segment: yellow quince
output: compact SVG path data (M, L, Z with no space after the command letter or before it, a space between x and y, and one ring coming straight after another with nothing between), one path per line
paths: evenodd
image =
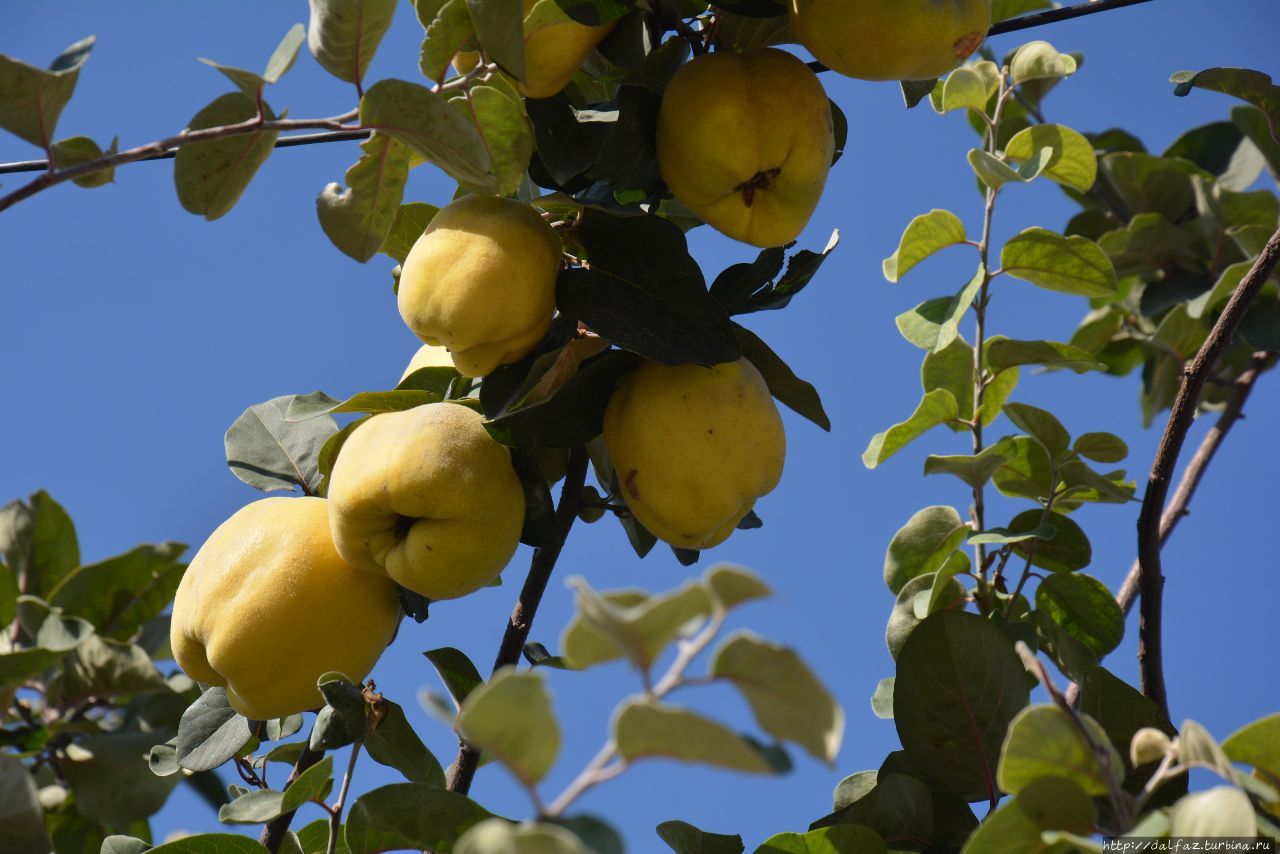
M742 359L709 367L694 365L669 366L647 361L622 380L609 401L604 418L604 438L626 502L636 519L653 533L674 546L693 549L709 548L726 540L759 498L772 490L780 480L785 457L785 439L782 421L764 379L749 361Z
M458 598L490 583L506 565L518 545L525 513L523 488L513 468L509 450L492 439L483 426L484 417L465 405L443 402L375 416L355 430L345 442L331 473L328 498L330 524L338 552L356 568L387 576L407 588L434 600Z
M327 502L317 497L288 498L272 497L245 506L217 528L196 554L182 578L173 605L170 639L175 659L186 674L196 681L225 688L231 707L252 720L264 720L285 716L324 705L315 682L324 672L339 671L355 681L363 680L392 638L401 613L397 590L390 580L358 571L341 558L330 534Z
M456 368L467 377L485 376L500 365L517 361L529 353L543 337L552 321L556 278L561 257L560 238L529 204L501 197L469 196L456 200L438 212L410 250L402 267L397 300L400 314L411 330L428 345L447 347Z

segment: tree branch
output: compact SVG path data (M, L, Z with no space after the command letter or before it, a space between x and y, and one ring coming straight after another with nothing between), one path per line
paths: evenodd
M514 665L519 661L539 605L553 570L582 503L582 489L585 479L588 459L585 447L577 446L570 451L560 500L556 510L556 529L560 544L536 549L532 558L529 571L518 599L510 617L493 666L494 672L505 666ZM464 794L468 792L478 764L479 751L459 738L459 749L448 784L450 790Z
M1199 351L1183 371L1183 378L1153 462L1138 522L1139 591L1141 596L1138 653L1143 693L1155 701L1168 716L1168 699L1164 681L1161 624L1162 620L1161 519L1174 469L1184 441L1193 421L1204 384L1219 356L1232 340L1243 316L1280 259L1280 231L1276 231L1236 289Z
M297 810L282 814L265 825L258 840L267 850L273 854L278 851L296 811ZM286 782L284 789L288 788L301 774L314 765L323 757L324 751L312 751L308 744L304 744L303 749Z

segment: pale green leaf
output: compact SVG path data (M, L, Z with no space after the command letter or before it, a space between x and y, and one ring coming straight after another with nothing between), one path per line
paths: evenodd
M174 180L179 200L184 209L212 221L226 214L241 197L258 170L270 156L279 133L275 131L261 131L184 144L177 151L174 164ZM258 102L240 92L231 92L220 97L198 112L188 124L190 131L241 123L258 116ZM263 118L270 121L278 117L263 103Z
M898 594L911 578L935 572L965 540L970 528L953 507L940 505L927 507L915 513L894 535L886 551L883 570L885 582L892 593Z
M1117 276L1111 261L1099 245L1081 236L1064 236L1035 226L1020 233L1005 244L1001 256L1003 272L1050 290L1090 297L1106 297L1114 294L1118 286Z
M322 228L336 247L359 262L367 261L382 248L398 215L409 170L409 146L383 133L375 133L361 144L362 156L345 174L346 189L335 183L328 184L316 199L317 214Z
M937 209L916 217L908 225L895 252L882 262L883 275L890 282L897 282L913 267L929 256L946 247L966 241L966 232L962 221L950 211Z
M978 271L956 296L931 299L898 316L895 321L899 331L905 339L916 346L931 352L936 352L948 346L958 335L958 328L960 321L973 302L986 280L986 270L979 264Z
M310 19L307 36L309 49L322 67L341 80L359 85L384 35L391 25L396 6L395 0L310 0Z
M542 674L537 672L519 672L512 668L503 668L487 683L474 689L462 704L456 723L457 729L467 741L494 757L526 785L535 785L549 771L559 751L560 732ZM519 709L521 714L511 715L512 709Z
M907 419L874 436L861 457L866 468L874 469L906 445L934 427L958 417L958 408L955 397L945 389L937 389L925 394L913 414Z
M495 180L489 173L490 161L484 140L474 125L444 97L423 86L395 79L386 79L378 82L365 92L360 105L360 119L362 126L381 131L405 143L427 161L434 163L455 179L482 188L493 189Z
M629 762L641 759L658 757L712 765L747 773L774 773L774 769L765 756L750 743L721 724L685 709L660 703L649 699L632 699L623 704L615 714L612 727L614 742L621 757Z
M1044 149L1049 149L1052 153L1048 162L1043 169L1043 174L1050 179L1084 193L1092 187L1097 175L1097 159L1092 144L1083 135L1068 127L1056 124L1041 124L1025 128L1013 136L1005 146L1005 156L1012 160L1026 162L1037 158Z
M1061 54L1046 41L1032 41L1020 47L1014 55L1010 63L1011 80L1016 85L1029 80L1064 77L1075 72L1077 68L1076 60L1068 54Z

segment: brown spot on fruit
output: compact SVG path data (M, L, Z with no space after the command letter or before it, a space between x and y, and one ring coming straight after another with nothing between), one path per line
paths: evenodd
M624 487L627 493L631 498L638 499L641 497L635 481L638 474L638 470L632 468L627 474L624 480Z
M749 207L753 206L756 191L767 190L772 188L777 177L781 171L780 167L758 172L748 180L735 187L735 191L741 192L745 206Z
M984 33L973 31L962 36L954 42L953 48L955 56L960 59L964 59L971 55L981 44L984 38Z

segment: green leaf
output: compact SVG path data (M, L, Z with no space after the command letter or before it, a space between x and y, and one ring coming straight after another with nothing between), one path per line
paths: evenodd
M528 168L534 149L533 130L519 94L512 86L500 77L495 77L489 84L472 86L468 93L450 97L450 103L475 124L487 149L491 171L497 182L497 192L506 196L517 191Z
M1236 68L1211 68L1199 72L1181 71L1172 75L1169 81L1175 84L1175 95L1184 96L1194 87L1222 93L1241 99L1255 106L1265 114L1273 141L1280 143L1280 86L1274 85L1270 76L1258 71Z
M871 698L872 709L877 718L884 719L893 719L893 708L892 710L894 677L887 677L879 680L876 688ZM841 789L837 788L836 810L840 808L842 804L839 797ZM863 772L873 774L875 772Z
M550 823L532 823L512 824L505 819L492 818L473 827L462 836L452 850L454 854L593 854L569 829Z
M1014 84L1020 84L1029 80L1064 77L1075 72L1077 68L1076 60L1072 56L1060 53L1046 41L1032 41L1022 46L1017 50L1009 64L1011 79Z
M75 527L67 511L43 490L33 494L28 502L14 501L0 508L0 557L15 579L20 580L19 592L42 596L79 565L80 555Z
M734 322L733 329L743 354L758 370L768 386L771 394L780 402L829 433L831 425L816 388L811 384L797 377L791 369L762 339L746 328Z
M885 638L887 647L892 657L896 660L909 636L930 613L960 604L965 600L967 594L962 585L955 580L952 573L939 579L935 573L914 577L899 591L886 626ZM925 597L926 613L919 613L916 605Z
M937 78L918 81L899 81L906 109L912 109L935 91L939 82Z
M1068 452L1071 440L1070 434L1056 417L1046 410L1020 403L1007 403L1003 408L1004 414L1017 426L1043 447L1052 460L1059 460Z
M931 255L944 248L966 242L966 233L963 222L954 214L946 210L935 209L926 214L915 217L909 224L903 234L898 247L893 254L882 262L883 273L888 282L896 283L912 268Z
M655 216L615 217L593 210L584 211L576 235L590 258L590 268L574 267L562 272L557 283L556 306L624 349L665 364L696 363L710 365L738 359L742 352L724 307L709 295L699 266L689 254L684 234L672 222Z
M709 668L712 678L729 680L746 698L760 727L774 738L796 742L814 757L829 764L833 762L839 750L844 728L844 712L821 682L793 650L773 644L747 631L738 631L726 638L713 654Z
M962 854L983 854L996 851L1023 852L1053 852L1077 849L1047 845L1042 838L1047 832L1066 830L1088 837L1094 833L1098 812L1088 796L1073 781L1057 776L1046 776L1034 781L987 818L962 849Z
M955 296L931 299L898 316L894 321L905 339L916 346L934 353L948 346L958 335L958 323L974 301L986 279L986 272L980 264L974 276Z
M16 759L7 755L0 755L0 825L5 829L0 841L0 854L45 854L51 850L51 844L45 828L45 820L35 781L24 765Z
M894 425L887 430L873 436L862 456L862 461L867 468L873 469L918 437L934 427L957 418L959 413L955 397L950 392L943 389L937 389L925 394L913 414L905 421Z
M1219 837L1254 838L1258 832L1258 820L1248 796L1240 789L1233 786L1217 786L1207 790L1186 795L1175 804L1169 814L1170 822L1170 836L1175 837Z
M359 85L384 35L391 25L396 5L395 0L310 0L311 17L308 29L308 47L322 67L341 80Z
M414 243L422 236L432 219L439 210L436 206L420 202L415 202L402 205L397 209L387 236L378 251L393 258L402 265Z
M1042 174L1056 182L1086 194L1093 185L1097 174L1097 160L1092 143L1081 134L1066 126L1055 124L1041 124L1025 128L1014 135L1005 146L1005 156L1011 160L1025 162L1035 160L1046 147L1053 152Z
M747 773L775 773L774 767L758 748L720 724L683 708L661 704L651 699L636 698L625 702L615 714L612 726L614 740L620 756L629 762L648 757L660 757L707 764Z
M139 854L151 850L151 845L137 838L123 835L113 835L104 838L99 854Z
M362 126L378 130L406 144L426 161L434 163L456 180L481 188L492 189L495 185L494 178L489 174L490 162L484 140L475 126L442 96L420 85L394 79L385 79L376 83L366 91L360 103L359 119Z
M1082 528L1068 516L1051 511L1046 518L1043 510L1031 509L1018 514L1008 525L1008 530L1015 534L1035 530L1045 523L1051 524L1055 532L1052 540L1041 540L1014 542L1013 552L1025 558L1034 549L1032 564L1057 573L1069 573L1085 567L1091 562L1092 555L1090 543Z
M526 78L524 42L524 7L520 0L466 0L474 24L477 41L487 56L504 70L522 82Z
M1122 461L1128 454L1127 444L1119 437L1113 434L1104 432L1088 432L1077 437L1073 445L1073 451L1080 456L1102 463L1114 463Z
M1257 720L1239 729L1222 742L1222 749L1231 760L1247 764L1280 779L1280 712Z
M69 46L50 66L48 70L38 68L16 59L0 55L0 127L37 146L45 149L52 143L57 122L63 109L74 91L80 70L94 45L95 37L90 36Z
M971 529L952 506L929 506L917 512L896 532L887 549L884 562L884 580L890 591L897 595L912 578L936 572L965 540Z
M1273 177L1280 178L1280 141L1271 135L1266 114L1255 108L1242 105L1231 109L1231 120L1256 147L1262 154Z
M989 100L998 85L998 80L994 74L985 74L975 66L963 66L951 72L941 87L939 112L944 113L959 109L971 109L984 114Z
M998 780L1002 790L1016 794L1038 779L1054 775L1073 781L1088 795L1107 796L1113 784L1118 785L1123 780L1124 764L1102 727L1087 714L1080 714L1080 722L1097 744L1106 744L1109 758L1109 767L1103 763L1067 713L1055 705L1037 705L1025 709L1011 722L1000 757Z
M286 395L249 407L228 429L224 441L228 466L239 479L262 491L301 489L304 494L316 494L320 486L321 476L318 463L319 452L327 439L338 432L337 423L327 416L298 421L287 421L290 408L303 399L295 395Z
M579 617L605 638L640 671L648 671L663 650L696 621L700 621L711 613L712 603L705 587L697 581L690 581L675 590L646 597L632 605L620 607L608 598L596 593L582 577L576 575L567 581L575 590ZM593 643L587 643L586 655L579 657L583 637L573 632L572 624L566 630L561 643L564 656L569 663L580 668L599 661L600 655L593 653Z
M560 732L542 676L536 672L518 672L513 668L503 668L486 684L476 687L462 704L456 723L457 729L466 740L501 762L526 786L532 786L542 779L550 769L559 750ZM520 715L512 717L510 709L521 709Z
M147 854L262 854L264 848L255 839L237 834L211 833L185 837L147 849Z
M201 57L199 61L222 72L249 98L256 99L265 84L277 82L294 64L300 48L306 37L306 28L301 24L294 24L278 45L269 59L265 70L262 75L242 69L224 65Z
M171 600L185 570L185 565L177 561L188 548L184 543L169 542L161 544L139 546L121 555L100 562L80 566L65 576L48 594L49 602L70 615L82 617L94 625L99 634L122 640L132 637L142 625L162 611Z
M67 761L61 763L63 773L75 794L75 810L80 816L100 824L122 826L148 818L162 807L182 776L156 777L150 770L146 761L147 752L156 740L156 733L122 731L87 736L77 741L74 750L68 750Z
M1080 711L1089 715L1103 727L1113 745L1128 746L1139 729L1146 727L1155 728L1173 737L1177 732L1157 704L1103 668L1095 666L1087 669L1080 675ZM1125 755L1127 771L1125 789L1132 791L1145 785L1155 771L1154 765L1137 770L1129 766ZM1167 783L1159 789L1163 795L1175 784L1181 785L1181 792L1186 792L1186 777L1181 777L1172 784Z
M144 649L137 645L93 635L66 655L54 680L49 686L48 693L57 696L60 702L68 704L94 697L104 699L116 696L169 691L169 686Z
M218 767L238 753L254 735L249 721L230 707L223 688L213 687L208 689L182 714L175 744L176 760L181 767L191 771L205 771Z
M345 841L352 854L375 854L379 852L405 849L450 851L467 830L492 816L488 811L466 797L448 790L417 783L402 783L379 787L360 796L351 807L345 828Z
M252 790L220 808L218 814L219 821L230 824L259 824L268 822L281 815L296 810L307 802L323 803L333 787L333 756L326 756L301 774L282 792L269 789Z
M924 475L943 474L951 474L975 489L982 488L990 479L996 470L1006 463L1008 458L1002 453L1002 446L997 444L987 447L979 455L929 455L924 462Z
M1053 148L1045 147L1031 154L1023 164L1015 168L1001 158L980 149L971 149L968 154L968 162L980 181L991 190L998 190L1007 183L1028 183L1044 172L1053 158Z
M987 364L994 373L1023 365L1042 365L1052 368L1066 368L1078 373L1094 370L1105 370L1106 366L1097 360L1091 352L1070 344L1040 340L1022 341L1003 338L990 340L986 352Z
M1251 260L1228 265L1220 274L1213 287L1186 304L1186 312L1189 317L1199 319L1227 302L1238 286L1240 282L1254 264Z
M852 824L845 824L813 830L803 834L789 832L771 836L753 854L842 854L846 852L865 852L869 854L879 854L887 851L883 840L872 829Z
M425 77L438 83L443 81L454 57L474 35L472 19L466 0L451 0L441 3L436 0L414 0L415 9L425 32L421 48L419 68Z
M393 702L383 700L385 714L377 725L371 728L365 739L364 746L369 756L382 765L394 768L402 773L409 782L426 784L439 788L445 787L445 777L439 762L423 743L409 723L401 706Z
M772 592L768 585L756 574L744 568L729 563L721 563L713 566L704 573L703 581L708 593L720 607L728 609L750 601L770 596Z
M404 143L380 133L375 133L361 144L362 156L345 174L346 189L335 183L328 184L316 200L317 214L322 228L331 241L343 252L358 261L367 261L383 247L398 214L405 184L408 178L410 150Z
M579 612L574 615L561 636L562 657L575 669L584 669L598 664L623 658L625 654L605 630ZM627 609L642 603L649 598L649 594L636 590L603 591L599 595L604 601L615 608Z
M1026 436L1007 437L998 443L1001 455L1007 459L992 475L992 482L1002 494L1012 497L1021 497L1039 501L1047 500L1057 486L1057 479L1047 453L1041 444Z
M35 646L13 650L0 655L0 688L15 688L30 677L57 665L66 653L73 650L95 634L92 625L82 619L63 617L60 613L50 612L38 599L31 603L27 596L19 601L19 621L25 628L30 621L21 615L24 608L30 606L38 607L44 614L35 635Z
M898 656L894 695L894 721L905 752L915 765L928 769L932 778L972 800L993 797L996 790L994 771L1004 733L1016 714L1026 706L1030 696L1024 668L1000 626L975 614L957 610L938 612L911 631Z
M212 140L182 144L175 158L174 179L178 197L184 209L212 221L226 214L238 202L254 176L273 151L279 131L259 131ZM188 124L189 129L196 130L242 123L258 117L258 102L240 92L231 92L218 98L197 113ZM273 121L278 117L263 103L263 119Z
M1048 613L1057 624L1070 635L1083 643L1098 657L1105 656L1119 645L1124 633L1124 613L1105 584L1089 575L1074 573L1056 573L1044 579L1035 592L1036 607Z
M729 835L713 833L702 830L686 822L674 820L661 823L656 828L657 835L677 854L742 854L744 847L741 835Z
M91 137L76 136L54 142L52 148L54 163L59 170L66 169L102 158L106 155L118 153L118 138L114 138L109 149L105 153ZM114 167L109 167L71 179L79 187L94 188L106 185L114 181Z
M1022 232L1008 241L1002 250L1001 261L1004 272L1049 290L1090 297L1106 297L1116 294L1118 282L1112 263L1098 244L1079 236L1065 237L1041 228L1033 227Z

